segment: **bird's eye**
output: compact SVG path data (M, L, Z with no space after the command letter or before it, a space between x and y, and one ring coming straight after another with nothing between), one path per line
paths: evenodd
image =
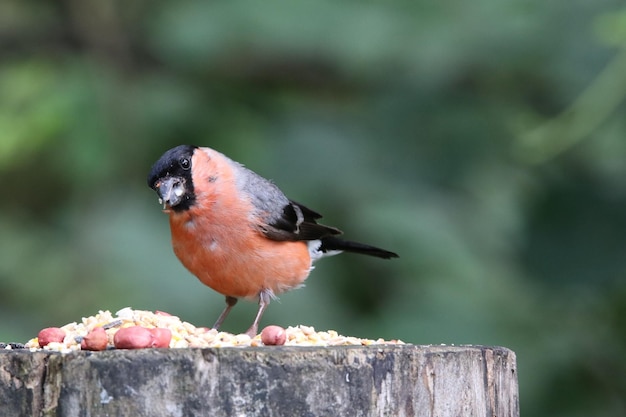
M191 166L190 160L187 158L181 158L179 162L180 165L183 170L187 170L190 169L190 164Z

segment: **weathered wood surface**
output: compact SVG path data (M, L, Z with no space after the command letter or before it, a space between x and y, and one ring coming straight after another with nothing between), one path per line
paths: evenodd
M20 351L0 351L0 416L131 416L135 417L186 416L446 416L519 417L517 375L515 354L506 348L473 346L425 346L401 345L371 347L274 347L254 348L113 350L95 353L79 352L68 354Z

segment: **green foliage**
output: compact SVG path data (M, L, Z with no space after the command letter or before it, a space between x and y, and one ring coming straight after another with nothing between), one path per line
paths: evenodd
M412 343L498 344L513 348L518 355L522 413L540 416L618 416L626 411L626 327L626 292L624 258L626 251L626 120L624 116L626 89L626 10L620 0L424 2L235 1L223 2L86 1L66 3L8 1L0 6L0 173L3 197L0 203L0 341L25 341L44 327L64 324L102 309L137 308L168 311L198 325L211 324L222 308L223 298L204 287L179 265L171 250L167 220L144 181L150 166L167 148L185 142L214 147L276 182L290 197L324 213L328 224L340 226L347 236L399 252L402 258L389 262L346 255L320 262L302 290L286 294L268 309L264 322L285 325L303 323L365 337L399 338ZM248 327L256 306L240 302L225 327L237 332Z

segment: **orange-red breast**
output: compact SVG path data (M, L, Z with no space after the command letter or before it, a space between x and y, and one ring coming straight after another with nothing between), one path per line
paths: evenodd
M219 327L239 298L259 300L259 310L247 333L252 337L256 334L262 314L274 296L302 285L312 269L312 262L324 256L336 254L345 251L359 253L387 259L397 257L395 253L367 245L338 238L341 230L316 223L321 215L306 207L287 198L276 185L213 149L188 145L182 145L166 151L153 166L148 177L148 185L157 192L160 201L169 217L173 249L182 264L203 283L226 297L226 306L213 327Z

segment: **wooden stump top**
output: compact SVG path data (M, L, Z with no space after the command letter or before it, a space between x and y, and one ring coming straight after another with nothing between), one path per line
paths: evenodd
M186 416L444 416L519 417L516 359L514 352L502 347L460 346L375 345L364 347L270 347L248 348L111 350L100 352L78 352L66 354L17 350L0 350L0 415L5 416Z

